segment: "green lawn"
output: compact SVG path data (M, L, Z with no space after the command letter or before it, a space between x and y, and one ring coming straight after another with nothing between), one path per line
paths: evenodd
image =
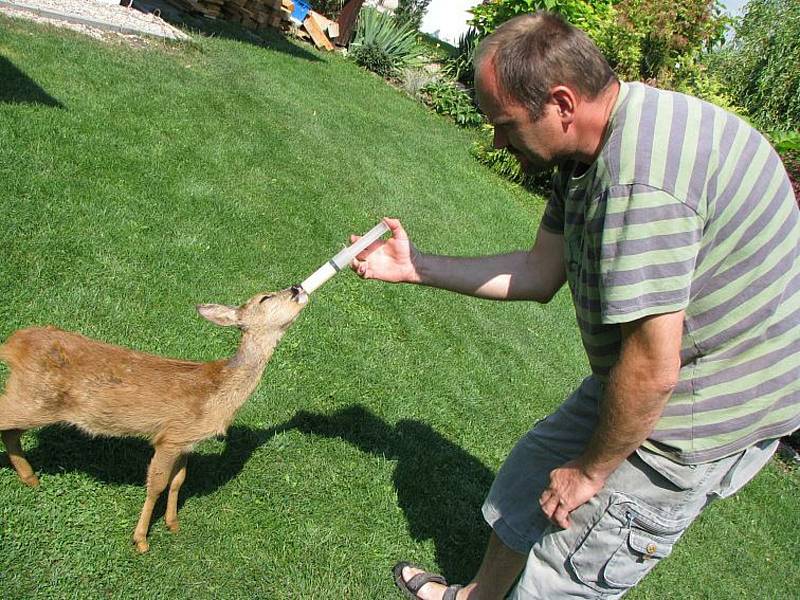
M23 326L48 323L140 350L190 359L213 359L233 353L238 335L199 319L193 305L205 302L240 303L258 291L281 288L300 281L346 242L347 233L367 230L384 214L399 216L423 250L476 255L530 245L544 201L503 182L469 157L469 135L346 61L274 38L263 47L222 37L135 49L0 17L0 338ZM487 534L478 510L498 466L518 436L557 404L587 371L567 293L563 292L549 305L491 303L431 290L364 282L345 272L321 289L277 350L261 385L239 414L226 440L204 442L190 459L180 513L182 532L172 536L159 518L150 528L151 552L138 556L129 540L144 498L144 474L151 450L135 439L92 439L70 429L50 428L27 434L23 443L43 485L35 491L22 486L3 458L0 464L0 598L395 598L390 568L399 559L420 561L459 581L476 569ZM799 477L778 466L769 467L738 498L714 505L632 598L789 598L798 592Z

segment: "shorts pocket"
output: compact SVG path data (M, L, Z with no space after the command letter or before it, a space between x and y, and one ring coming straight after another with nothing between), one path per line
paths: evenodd
M575 547L567 559L574 574L582 583L599 592L609 594L618 594L636 584L662 559L670 554L674 544L690 524L691 519L676 520L669 518L652 508L644 505L639 501L619 494L612 494L608 505L578 540Z

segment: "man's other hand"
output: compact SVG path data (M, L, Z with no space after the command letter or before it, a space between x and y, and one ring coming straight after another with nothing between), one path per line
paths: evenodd
M550 484L543 492L539 500L541 508L547 518L556 525L565 529L569 527L570 523L569 514L595 496L603 487L606 481L591 477L585 473L578 461L571 461L550 472Z

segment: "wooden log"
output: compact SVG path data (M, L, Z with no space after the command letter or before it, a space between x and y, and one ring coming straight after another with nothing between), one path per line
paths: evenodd
M317 21L314 17L313 11L309 11L309 13L304 20L303 25L311 37L314 43L317 48L323 48L328 51L332 51L334 49L333 45L320 27Z

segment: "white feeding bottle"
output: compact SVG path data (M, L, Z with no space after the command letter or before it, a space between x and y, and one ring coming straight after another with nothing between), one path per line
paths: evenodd
M327 262L315 271L298 286L297 292L309 295L321 286L335 275L341 270L349 265L356 256L388 231L389 227L382 221L374 227L353 244L337 253Z

